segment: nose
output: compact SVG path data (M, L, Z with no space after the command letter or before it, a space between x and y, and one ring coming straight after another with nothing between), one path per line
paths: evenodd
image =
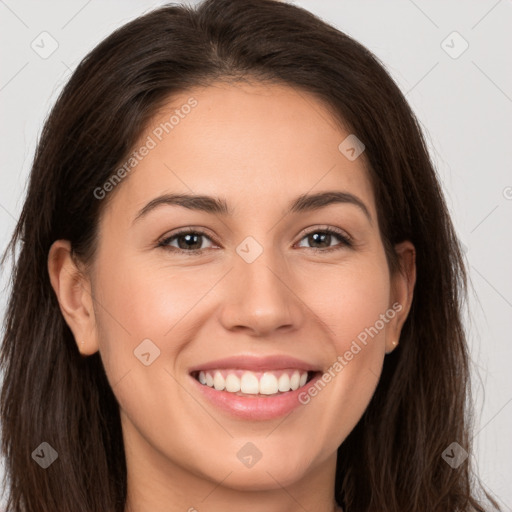
M229 273L225 284L223 304L220 317L223 327L230 331L246 331L250 336L261 337L268 336L278 331L282 333L299 328L303 318L303 303L293 289L295 284L284 264L280 265L272 250L265 250L254 262L248 263L241 258L235 258L234 268Z

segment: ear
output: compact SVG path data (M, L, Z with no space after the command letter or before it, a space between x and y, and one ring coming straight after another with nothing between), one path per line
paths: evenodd
M70 242L66 240L57 240L52 244L48 256L48 271L52 287L56 295L63 315L74 336L75 340L82 355L91 355L98 351L98 343L90 280L85 275L78 267L72 256Z
M405 241L395 246L395 252L399 261L399 270L394 273L391 277L391 292L390 301L391 307L396 313L394 317L390 320L386 334L386 354L392 352L399 342L400 334L411 307L416 279L416 253L414 245L409 241Z

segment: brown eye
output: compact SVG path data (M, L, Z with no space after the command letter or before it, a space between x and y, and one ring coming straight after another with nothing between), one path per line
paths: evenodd
M192 253L202 252L205 248L203 243L204 239L212 240L203 232L199 231L183 231L166 238L159 243L158 246L173 250L177 250ZM170 245L176 242L178 246Z
M302 240L306 239L311 246L305 248L310 248L320 250L326 249L327 251L339 249L348 246L352 245L348 237L339 231L332 228L327 228L323 229L318 229L311 231L304 236ZM332 245L332 242L337 239L342 243Z

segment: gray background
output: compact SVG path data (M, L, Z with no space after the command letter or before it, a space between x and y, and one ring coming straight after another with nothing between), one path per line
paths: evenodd
M511 341L512 317L511 227L512 213L512 75L510 63L512 12L512 0L458 1L394 0L386 2L362 0L294 0L295 4L308 9L364 44L380 58L403 91L423 126L432 156L440 174L449 206L460 238L465 246L473 289L470 314L466 321L470 337L475 402L476 406L475 456L483 482L501 499L505 510L512 510L512 468L511 451L512 400ZM0 249L4 248L20 212L36 142L46 115L71 72L88 51L117 27L164 2L128 0L66 0L56 1L0 0L0 156ZM51 39L40 35L45 30L59 45L53 54L43 59L30 45L39 45L39 52L51 50ZM0 313L5 312L7 271L3 271L1 277Z

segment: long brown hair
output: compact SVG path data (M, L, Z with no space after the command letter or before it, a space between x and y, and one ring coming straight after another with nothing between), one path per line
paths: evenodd
M418 122L401 92L377 58L363 46L302 8L273 0L207 0L197 7L168 5L140 17L118 29L83 59L60 95L45 124L37 147L23 210L1 263L11 254L15 261L0 360L5 375L1 392L2 444L9 489L7 511L123 512L126 496L126 469L118 403L108 383L99 353L83 358L62 315L48 276L47 259L51 244L58 239L70 239L75 256L86 263L94 259L98 220L109 198L99 201L94 195L129 154L151 117L173 94L217 80L240 80L249 77L265 83L282 83L315 96L329 106L334 116L362 140L375 194L381 234L392 272L397 270L393 245L408 238L416 247L417 281L411 310L402 332L399 347L385 359L382 377L367 410L339 449L334 496L345 512L485 511L490 502L499 511L499 506L481 486L471 468L473 454L471 448L472 408L467 347L461 316L466 294L466 273L461 250ZM32 452L45 441L58 452L58 461L44 470L31 459ZM457 469L448 464L442 453L455 441L471 455Z

